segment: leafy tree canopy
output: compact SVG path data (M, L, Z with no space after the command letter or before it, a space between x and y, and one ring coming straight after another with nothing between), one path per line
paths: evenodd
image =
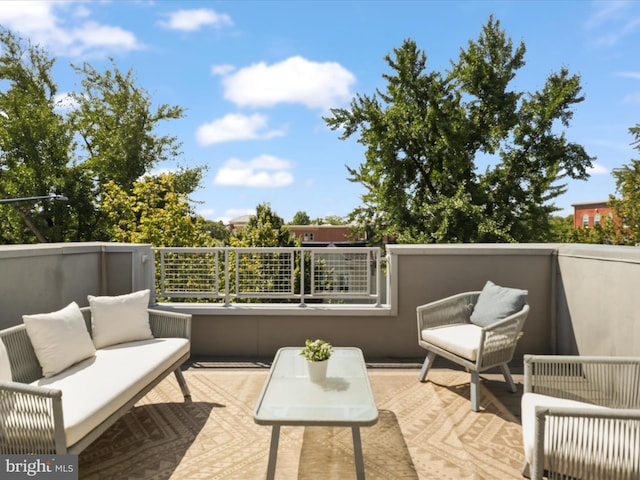
M247 224L242 229L238 230L230 240L230 245L234 247L275 247L294 246L295 242L294 236L288 229L283 219L275 213L267 202L256 206L256 214L251 216Z
M308 214L304 211L298 211L294 216L291 222L289 223L292 225L307 225L311 224L311 220Z
M518 70L524 66L525 44L514 46L497 21L491 16L477 40L470 41L447 72L427 71L427 56L409 39L384 58L392 72L382 74L387 83L385 91L377 90L375 95L357 94L348 108L333 109L325 121L332 130L341 130L341 140L359 134L358 141L366 146L365 159L358 168L347 167L351 181L364 185L363 204L350 214L350 219L372 230L379 239L385 236L402 243L488 242L539 241L549 235L551 213L558 210L551 201L567 190L563 178L586 179L592 162L582 146L568 141L564 133L572 117L574 106L583 101L579 76L570 74L566 67L549 75L541 89L532 93L518 92L511 86ZM483 171L478 167L487 164Z
M635 245L640 244L640 160L636 159L632 159L630 163L613 170L613 175L616 181L616 192L619 197L611 196L609 204L620 220L621 224L624 226L620 231L621 238L620 242L629 245ZM632 144L636 150L640 151L640 123L629 129L630 132L634 138Z

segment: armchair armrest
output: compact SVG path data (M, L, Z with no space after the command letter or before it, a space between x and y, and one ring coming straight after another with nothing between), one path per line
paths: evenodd
M531 471L531 479L542 479L544 470L580 478L640 478L640 472L640 409L623 409L596 407L546 407L538 406L535 410L535 419Z
M529 311L530 306L526 305L520 311L490 325L483 328L483 334L478 358L481 362L479 368L483 369L489 366L503 364L511 361L519 338L522 334L522 330Z
M150 326L154 337L159 338L167 338L169 337L190 339L191 333L191 316L192 315L155 309L148 309L149 314Z
M524 393L531 392L557 397L581 401L612 408L640 409L640 357L586 356L558 355L524 355Z
M61 454L67 452L62 407L62 394L61 390L14 382L6 382L0 381L0 451L4 454L41 454L56 453Z
M467 292L458 294L426 304L417 307L417 315L418 337L421 338L420 333L423 329L458 323L469 323L469 319L474 306L480 293L478 290L477 292Z

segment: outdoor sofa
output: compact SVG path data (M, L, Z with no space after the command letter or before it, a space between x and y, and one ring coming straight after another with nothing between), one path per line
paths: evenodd
M149 309L149 289L120 296L89 297L89 307L80 308L75 302L56 312L23 316L24 323L0 331L0 453L5 454L78 454L120 418L139 400L170 373L174 372L186 401L191 397L180 368L190 354L191 315Z

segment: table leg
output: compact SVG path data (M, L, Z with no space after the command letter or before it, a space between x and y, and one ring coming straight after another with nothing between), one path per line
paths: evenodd
M276 463L280 429L280 425L273 425L272 428L270 447L269 454L267 473L266 480L273 480L275 476Z
M365 475L364 464L362 451L360 431L359 427L352 427L353 444L354 452L354 456L356 471L356 476L357 480L365 480Z

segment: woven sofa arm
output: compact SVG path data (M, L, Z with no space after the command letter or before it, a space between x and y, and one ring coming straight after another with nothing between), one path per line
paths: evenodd
M458 294L416 307L417 315L418 337L423 329L458 323L469 323L469 319L480 292L466 292Z
M615 479L640 478L640 409L629 409L574 407L545 407L537 406L535 413L534 442L533 446L531 470L531 479L541 479L546 469L550 478L565 478L566 475L577 478L608 478Z
M66 453L66 440L62 407L62 394L61 390L14 382L0 382L0 453L5 454L37 454Z
M191 335L191 315L154 309L148 309L149 314L150 326L154 337L159 338L183 338L190 339Z
M532 392L562 398L577 400L613 408L640 409L640 357L586 356L558 355L524 355L524 392Z

